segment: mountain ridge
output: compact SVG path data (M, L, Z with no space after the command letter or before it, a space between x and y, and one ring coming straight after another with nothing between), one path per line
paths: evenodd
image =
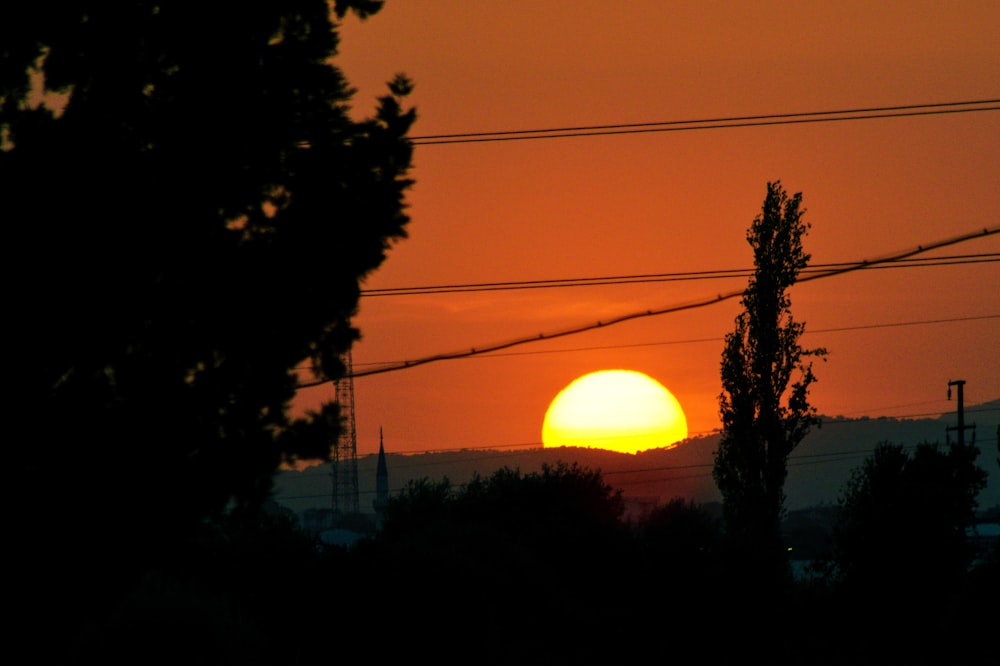
M386 457L391 495L397 493L411 481L425 478L463 484L477 475L488 476L503 466L526 473L540 471L543 465L572 464L601 472L605 481L620 490L630 503L651 505L679 497L701 504L722 501L712 477L712 464L720 436L716 433L689 439L673 447L626 454L603 450L571 447L516 449L470 449L412 454L387 452ZM881 441L911 447L921 443L944 443L955 440L956 414L950 413L935 417L912 419L889 417L821 417L821 425L811 430L789 458L786 486L786 507L791 510L834 504L851 474ZM997 430L1000 419L1000 399L965 407L965 425L976 426L975 434L980 451L977 463L988 473L988 483L979 496L980 509L1000 505L1000 453L997 449ZM275 479L275 501L297 513L331 506L332 483L328 464L302 470L280 472ZM376 454L358 457L358 486L361 513L373 513Z

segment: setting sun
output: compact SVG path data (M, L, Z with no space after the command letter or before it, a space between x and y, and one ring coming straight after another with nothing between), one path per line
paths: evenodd
M604 449L626 453L634 453L645 450L670 446L687 438L688 433L686 417L678 400L658 381L640 372L628 370L602 370L583 375L572 382L556 395L546 412L542 433L543 447L571 446Z

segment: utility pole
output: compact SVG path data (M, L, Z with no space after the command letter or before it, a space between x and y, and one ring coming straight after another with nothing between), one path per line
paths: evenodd
M958 443L959 447L963 447L965 442L964 435L964 431L970 428L974 430L976 425L968 426L965 425L964 416L964 390L965 380L954 380L948 382L948 399L951 400L951 386L957 386L957 426L946 428L946 432L954 431L958 431Z

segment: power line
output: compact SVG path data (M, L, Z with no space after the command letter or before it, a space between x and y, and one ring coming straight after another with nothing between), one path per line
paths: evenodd
M641 274L498 282L460 283L406 287L362 289L361 296L374 297L516 290L629 284L743 278L753 275L754 268L744 268L664 273ZM871 266L872 269L891 269L1000 262L1000 253L977 253L979 254L953 255L916 259L903 259L888 265ZM853 263L841 262L809 265L800 272L806 275L854 265Z
M710 477L711 471L700 472L696 470L707 470L713 467L713 462L677 465L665 465L601 471L602 478L623 475L656 472L691 471L695 473L681 475L659 476L652 479L608 481L614 486L629 486L659 482ZM875 447L814 454L793 454L789 456L789 467L799 467L809 465L840 463L855 459L869 456L875 452ZM324 495L288 495L275 497L279 501L287 501L311 499L328 496ZM418 469L428 466L426 463L401 467L394 465L393 469ZM900 444L904 450L911 451L916 450L921 444ZM466 462L504 457L498 455L476 459L462 460ZM997 440L991 438L982 439L983 444L991 444ZM397 493L403 491L406 487L396 487L390 492ZM544 452L544 448L537 448L524 453ZM363 494L374 494L375 490L359 491ZM458 483L456 487L461 488L466 484ZM451 452L458 449L446 449ZM307 471L303 473L312 477Z
M514 455L542 453L547 450L541 441L534 441L511 444L495 444L491 445L446 447L406 452L400 455L408 456L420 454L479 452L486 454L475 458L462 458L463 463L498 459ZM872 453L875 449L863 449L811 454L796 453L790 456L789 460L797 466L827 462L829 458L855 457ZM683 465L673 465L616 470L604 472L605 475L711 467L712 463L695 463ZM453 464L455 460L439 460L435 461L424 461L410 465L394 463L394 470L419 469L440 465ZM917 418L939 418L943 416L943 412L915 412L889 417L894 419ZM823 419L823 426L854 424L858 423L859 419L841 419L837 416ZM980 406L969 409L967 413L980 414L998 412L1000 408ZM942 399L874 409L884 409L942 403ZM978 441L984 444L991 444L997 440L988 436ZM300 473L310 476L320 474L327 475L326 471L311 472L307 470ZM282 499L301 499L312 496L286 497ZM919 444L903 445L908 449L915 449ZM703 431L707 435L718 431ZM312 469L320 470L320 465Z
M534 355L633 348L644 347L716 342L720 342L724 338L714 337L694 338L677 340L578 347L555 349L512 352L502 352L490 354L485 358L500 358L513 356ZM1000 313L994 314L909 321L899 322L887 322L805 330L803 335L822 333L841 332L926 325L995 319L1000 319ZM394 363L400 363L400 361L354 363L354 366L381 366Z
M914 413L903 415L892 416L887 418L899 419L900 418L929 417L938 418L944 415L940 412L924 412L922 413ZM965 409L965 414L978 413L987 413L1000 411L1000 408L988 407L977 407L979 408ZM824 420L823 425L833 425L850 423L852 420Z
M983 320L1000 318L1000 314L990 314L987 315L921 320L905 322L892 322L876 324L835 327L805 331L804 334L813 333L840 332L873 329L900 327L919 325Z
M866 409L848 413L841 413L840 416L849 416L859 414L866 415L874 411L880 411L905 408L906 407L923 406L935 404L941 404L946 401L942 399L935 399L937 400L923 401L903 404L884 406Z
M408 454L479 452L487 454L458 460L452 459L431 462L425 461L410 465L393 464L395 470L420 469L440 464L466 463L508 457L512 452L520 455L546 452L545 448L541 442L476 446L463 446L406 452ZM618 487L695 478L707 478L712 473L693 471L711 468L713 463L693 463L682 465L664 465L604 471L602 477L633 474L690 470L695 473L659 477L634 481L618 481L613 484ZM873 454L873 448L811 454L795 453L789 456L789 467L843 462ZM275 498L280 501L305 500L328 496L324 495L282 495ZM891 418L938 417L943 415L939 412L920 412L900 415ZM836 425L857 423L859 419L832 420L824 419L823 425ZM997 412L998 408L981 406L970 409L968 413ZM940 399L894 406L896 408L941 403ZM997 440L987 437L980 440L981 444L991 444ZM903 449L912 450L921 444L903 444ZM305 471L303 477L311 477L323 472L315 474ZM399 493L404 488L394 488L392 492ZM376 491L360 491L364 494L371 494ZM502 449L521 449L516 451L502 451ZM460 488L466 484L456 484Z
M698 125L705 123L739 122L758 120L770 120L814 116L831 116L849 114L923 110L938 108L950 108L975 106L1000 103L1000 99L987 99L985 100L956 101L934 104L902 105L791 113L724 117L690 120L611 124L607 125L571 126L538 129L459 133L428 135L413 137L414 141L461 138L471 138L578 131L596 131L653 127L669 125Z
M538 129L442 134L411 137L413 145L430 145L492 142L645 133L782 125L937 115L1000 110L1000 98L986 100L957 101L934 104L923 104L775 114L740 116L653 122L582 126L572 126Z
M485 455L461 459L463 463L500 459L513 455L521 455L543 453L546 449L541 441L533 441L508 444L497 444L472 446L464 445L404 452L400 455L407 456L422 454L480 452ZM852 457L872 453L875 449L865 449L815 454L792 454L789 460L796 466L828 462L827 458L838 456ZM627 473L710 467L711 463L650 467L605 472L605 475ZM397 470L418 469L454 463L454 460L435 460L408 464L394 463L393 468ZM894 419L921 418L942 418L947 412L933 411L935 412L914 412L888 417ZM831 416L823 419L822 426L858 424L860 419ZM944 399L872 408L876 411L880 410L945 403ZM966 414L981 414L997 412L1000 408L981 406L966 409ZM312 472L306 470L299 472L308 476L329 473L317 465ZM997 440L988 436L980 439L976 443L991 444ZM705 436L718 432L718 429L706 431L698 431L694 434ZM281 497L281 499L304 499L318 496ZM903 446L909 449L916 448L917 444Z
M545 333L450 353L444 353L351 373L354 378L407 369L435 362L468 357L502 350L530 343L564 337L633 320L705 307L710 305L742 296L744 290L736 290L692 302L639 311L584 325L549 333ZM872 260L865 259L801 278L796 283L802 283L871 268L876 265L901 261L929 251L992 235L1000 232L1000 226L963 234ZM321 379L312 382L300 383L297 388L305 388L328 383L332 380Z

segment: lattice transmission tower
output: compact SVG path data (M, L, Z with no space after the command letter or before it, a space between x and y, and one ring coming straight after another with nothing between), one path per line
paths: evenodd
M340 407L341 419L341 430L333 450L331 475L332 479L332 509L334 513L359 513L358 471L353 376L351 353L349 349L344 356L345 375L336 382L336 400Z

